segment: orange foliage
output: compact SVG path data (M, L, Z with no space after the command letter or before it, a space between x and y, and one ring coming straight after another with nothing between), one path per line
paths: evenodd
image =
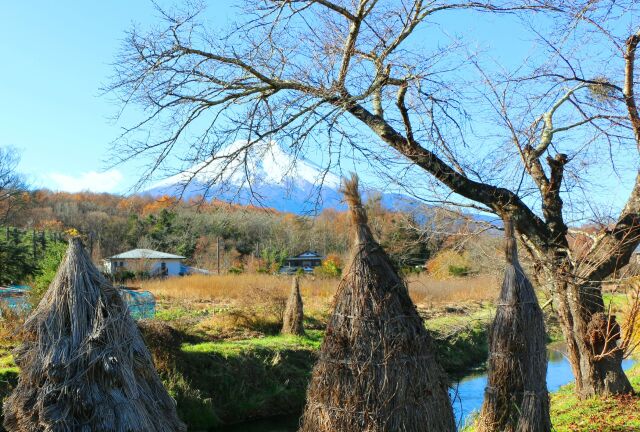
M163 196L152 202L144 206L142 210L142 214L145 215L156 213L164 209L167 209L175 206L179 201L177 198L166 195Z
M62 222L58 220L54 219L49 219L47 220L41 221L41 222L37 224L36 228L39 230L43 230L61 232L64 228L64 226Z
M123 197L118 203L116 207L119 210L123 211L127 211L131 213L142 213L142 209L151 202L154 198L148 197L135 196Z
M327 265L332 265L338 268L343 268L343 261L341 257L337 254L333 253L329 253L331 254L328 254L323 262L323 266L326 262Z

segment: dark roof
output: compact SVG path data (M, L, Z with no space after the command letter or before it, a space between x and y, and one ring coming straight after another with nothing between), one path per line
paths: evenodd
M314 251L309 251L309 250L289 258L289 260L300 259L323 259L324 257L316 252Z

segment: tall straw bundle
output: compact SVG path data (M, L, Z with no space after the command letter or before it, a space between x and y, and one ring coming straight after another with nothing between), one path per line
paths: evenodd
M283 323L282 333L286 334L299 335L305 335L303 320L304 319L303 304L299 286L299 281L298 277L294 277L290 294L286 304Z
M349 267L339 286L333 302L333 311L308 390L306 407L302 419L301 432L374 432L455 431L455 425L445 374L434 358L431 340L409 296L407 286L392 265L388 256L372 236L358 190L358 178L354 175L351 180L345 181L343 191L350 208L350 214L355 227L355 242Z
M517 248L513 225L510 220L505 220L506 250L507 265L495 319L490 330L489 341L490 347L488 377L488 383L477 429L482 432L546 432L552 430L549 414L549 401L546 383L547 362L543 314L538 302L533 288L518 261Z
M21 370L18 385L4 404L4 427L10 431L167 431L184 431L187 427L177 418L175 402L165 390L156 372L150 355L137 328L119 294L97 270L78 239L73 239L53 282L38 306L25 323L26 342L14 352L16 362Z

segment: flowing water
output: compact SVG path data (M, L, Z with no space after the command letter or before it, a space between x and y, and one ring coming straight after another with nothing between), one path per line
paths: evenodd
M462 426L481 408L485 387L487 383L487 377L486 372L467 375L454 385L451 391L454 410L458 424ZM245 423L220 429L221 432L296 432L298 424L298 416L288 416ZM572 370L568 361L560 351L550 350L548 356L547 384L549 392L554 392L560 387L567 384L573 380ZM634 360L625 360L622 365L625 370L633 365Z

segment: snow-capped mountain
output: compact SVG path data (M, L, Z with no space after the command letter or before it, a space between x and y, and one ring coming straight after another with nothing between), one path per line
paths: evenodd
M216 199L241 204L252 204L272 208L280 211L300 214L311 213L328 208L345 209L340 192L340 178L311 161L299 156L294 156L286 152L276 143L260 143L247 147L245 142L235 142L204 162L195 165L185 171L154 184L144 192L155 196L166 195L181 196L186 199L203 194L206 199ZM400 194L381 193L383 205L393 209L410 198Z

